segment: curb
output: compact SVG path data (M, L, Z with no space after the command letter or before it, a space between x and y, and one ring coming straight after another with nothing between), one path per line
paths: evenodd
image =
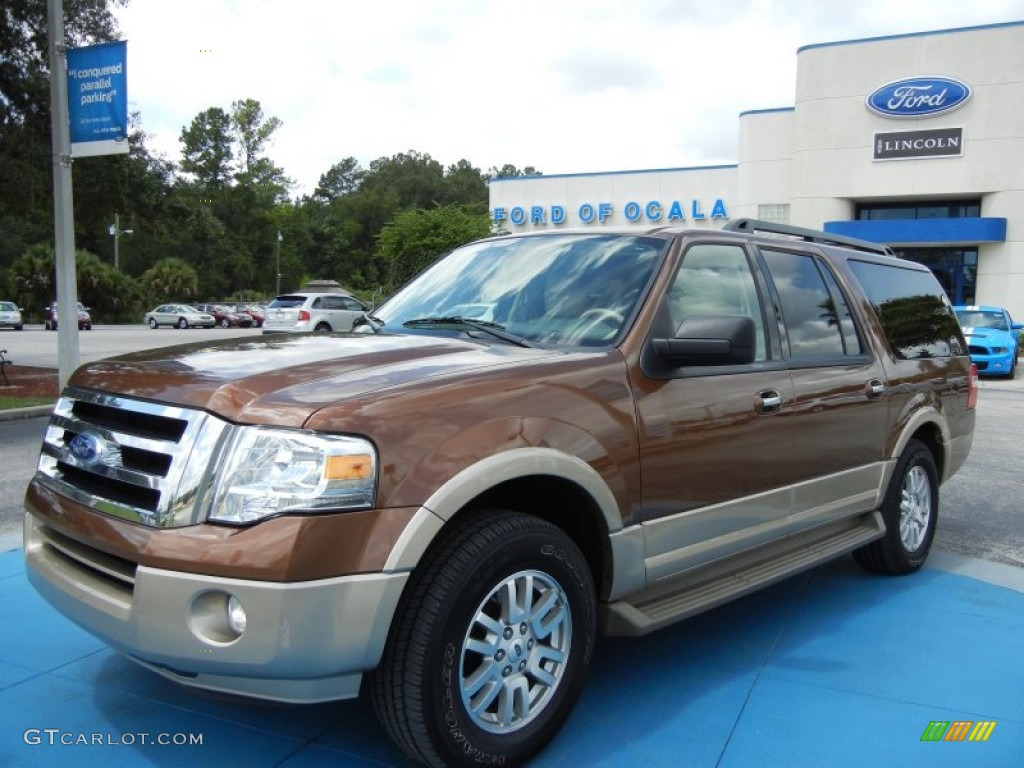
M53 404L48 405L34 406L0 410L0 421L6 421L33 418L49 415L53 408Z

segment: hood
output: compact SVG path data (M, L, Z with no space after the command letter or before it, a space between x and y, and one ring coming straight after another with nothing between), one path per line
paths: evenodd
M458 375L473 370L566 354L559 351L523 348L501 344L490 345L462 339L422 335L351 334L342 336L290 335L227 340L206 344L191 344L128 354L81 366L69 381L72 386L207 410L235 422L301 426L317 409L374 392L433 378Z
M966 327L962 329L966 338L992 339L1010 338L1010 333L1006 330L978 327Z

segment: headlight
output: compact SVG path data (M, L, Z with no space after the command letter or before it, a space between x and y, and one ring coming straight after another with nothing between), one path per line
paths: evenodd
M1006 354L1008 350L1006 347L994 347L991 352L994 354L999 355Z
M208 514L208 520L235 523L248 523L290 511L331 511L372 507L375 500L377 469L376 451L370 442L360 438L256 427L241 427L230 442L215 481Z

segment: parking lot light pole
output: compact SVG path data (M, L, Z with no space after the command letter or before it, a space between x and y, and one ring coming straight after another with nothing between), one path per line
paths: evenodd
M280 265L280 244L283 239L283 237L280 231L277 232L276 247L276 283L275 296L280 295L281 290L280 285L281 278Z
M115 223L109 227L109 232L114 238L114 265L115 271L119 271L119 239L122 234L133 235L133 229L121 230L119 227L119 214L115 213Z

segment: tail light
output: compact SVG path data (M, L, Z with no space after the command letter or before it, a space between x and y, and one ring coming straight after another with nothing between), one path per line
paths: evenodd
M298 316L299 322L307 322L311 320L311 315L309 311L303 309L299 311L299 315Z
M969 378L969 388L967 402L967 409L975 409L978 400L979 384L979 378L976 365L973 362L970 367Z

